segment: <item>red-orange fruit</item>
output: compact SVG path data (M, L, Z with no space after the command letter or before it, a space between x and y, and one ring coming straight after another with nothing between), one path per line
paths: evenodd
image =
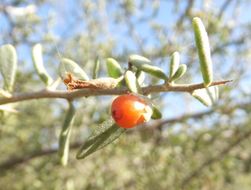
M112 116L117 125L123 128L131 128L143 123L149 120L152 114L152 110L145 100L135 95L131 94L125 94L127 95L122 95L117 97L113 102L111 108Z

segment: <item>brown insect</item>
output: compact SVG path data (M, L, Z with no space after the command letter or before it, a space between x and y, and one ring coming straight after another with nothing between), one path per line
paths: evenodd
M111 89L115 88L118 84L123 78L124 77L121 77L117 79L108 77L104 78L95 79L86 81L77 79L74 79L72 74L70 73L69 72L64 80L63 80L65 85L66 85L68 90L81 89L85 88L94 89Z

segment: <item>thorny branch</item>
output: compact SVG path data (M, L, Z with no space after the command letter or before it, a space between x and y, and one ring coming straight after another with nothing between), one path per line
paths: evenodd
M115 95L125 94L129 92L130 91L126 88L116 88L112 89L85 89L70 91L54 90L44 89L40 91L25 93L20 93L9 96L11 97L6 97L0 98L0 105L5 104L18 102L28 100L38 99L49 98L59 98L63 99L72 100L77 98L93 96ZM146 95L151 93L170 92L170 91L177 92L185 92L190 93L194 91L195 90L205 88L204 84L203 83L191 84L171 84L166 84L152 86L149 86L142 88L143 94ZM210 86L224 85L225 84L231 82L231 80L226 80L222 81L217 81L213 82Z

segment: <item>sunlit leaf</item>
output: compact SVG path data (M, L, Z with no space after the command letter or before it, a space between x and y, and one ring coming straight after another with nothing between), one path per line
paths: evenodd
M72 126L74 119L75 114L75 110L74 106L72 102L69 103L69 108L65 117L65 118L61 131L59 139L59 148L58 153L60 157L61 164L65 166L66 165L67 165L68 160L69 148L70 142L70 138Z
M193 19L193 23L194 33L196 44L200 62L200 66L204 82L204 83L206 87L210 85L212 83L213 79L213 69L211 57L209 40L208 37L206 30L200 18L196 17L194 18Z
M93 70L93 74L92 78L95 79L97 78L99 73L100 67L100 62L98 58L97 58L94 65Z
M206 106L212 106L218 99L219 94L218 92L218 88L217 86L213 86L205 89L200 89L193 91L192 96L194 97Z
M145 73L143 71L137 70L136 75L139 85L140 85L144 84L145 77Z
M179 67L180 61L180 57L178 52L174 52L171 56L170 66L169 73L169 78L172 78L178 69Z
M12 45L8 44L0 47L0 71L3 77L4 83L4 89L6 89L8 91L12 91L15 79L16 72L17 68L17 55L16 50Z
M107 70L109 76L114 78L118 78L122 75L123 71L123 70L120 65L115 59L111 58L107 58L106 60L106 64Z
M103 126L102 125L103 129L97 131L92 134L89 138L82 146L79 150L76 156L78 160L79 159L82 159L95 152L103 148L114 141L115 140L124 132L125 132L125 129L119 127L115 124L113 124L108 127L107 126Z
M137 79L135 75L132 71L128 70L127 72L126 70L125 77L126 84L130 91L137 94L137 93L141 93L142 92L139 84Z
M52 84L53 80L49 75L46 70L44 66L43 60L42 49L42 45L40 44L35 44L37 45L33 46L32 53L32 57L33 61L36 71L41 79L47 86L51 84Z
M185 64L181 64L178 69L172 77L172 78L169 79L170 82L180 79L186 72L187 70L187 66Z
M151 65L151 61L148 59L142 56L138 55L130 55L129 58L129 63L138 68L138 69L150 74L153 76L157 77L161 79L167 80L168 77L166 75L162 69L156 66Z
M70 73L71 74L78 79L85 80L89 80L89 78L85 72L78 64L71 60L66 58L62 58L59 66L59 74L62 79L64 79L68 77L66 76Z

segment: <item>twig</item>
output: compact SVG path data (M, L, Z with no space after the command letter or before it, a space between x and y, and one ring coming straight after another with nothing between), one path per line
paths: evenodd
M116 95L124 94L128 93L128 89L126 88L116 88L114 89L85 89L70 91L50 90L46 89L39 91L27 93L22 93L14 94L13 96L9 97L0 98L0 105L5 104L18 102L28 100L38 99L49 98L58 98L70 100L83 97L94 96ZM190 85L184 84L165 84L161 85L149 86L142 88L143 94L147 95L148 94L152 93L169 92L171 91L176 92L186 92L190 93L195 90L205 88L203 83L200 83L196 84L188 84ZM210 86L222 85L231 82L231 80L225 80L223 81L217 81L213 82Z
M229 114L238 108L238 109L242 109L246 110L251 108L251 102L242 102L244 103L240 103L233 105L227 107L223 106L216 107L209 110L195 113L184 114L180 116L168 119L157 120L152 124L150 128L155 128L160 129L166 124L171 124L176 123L183 122L188 119L200 119L205 116L207 116L214 113L227 114Z
M10 169L24 163L29 161L38 157L40 157L56 153L58 152L58 149L56 148L50 148L52 149L37 150L29 154L27 153L26 155L9 159L6 161L0 164L0 171L2 171L2 172ZM73 144L69 147L72 149L80 147L83 142L77 142Z
M223 15L226 11L229 6L230 6L231 2L233 2L233 0L226 0L221 7L219 11L218 16L219 19L222 18Z
M182 122L187 119L195 119L202 118L204 116L209 115L216 112L215 111L214 109L209 109L211 110L196 113L186 114L182 115L178 117L176 117L169 119L165 119L157 121L152 125L151 124L151 128L161 129L164 126L162 125L169 124L178 123Z
M177 22L177 26L180 27L183 22L185 18L189 16L192 8L193 8L194 4L194 0L189 0L187 3L187 5L183 14L182 13Z

